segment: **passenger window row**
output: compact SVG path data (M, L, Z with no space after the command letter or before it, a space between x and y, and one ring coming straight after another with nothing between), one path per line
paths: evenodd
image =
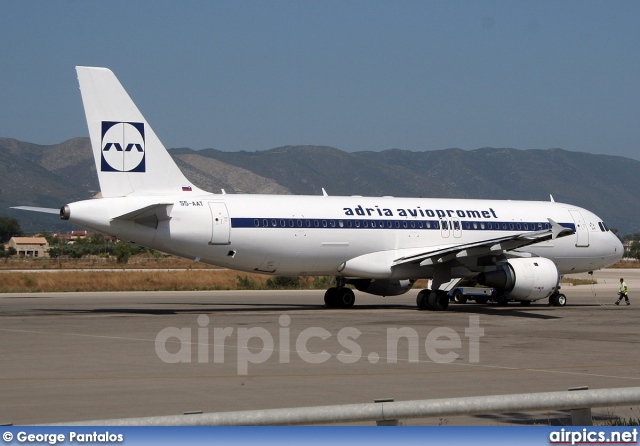
M550 223L534 222L501 222L471 221L425 220L384 220L316 219L253 219L253 227L308 228L355 228L420 229L485 230L508 231L539 231L549 229ZM248 227L245 221L251 219L232 219L232 226L237 227ZM600 223L602 229L604 224Z

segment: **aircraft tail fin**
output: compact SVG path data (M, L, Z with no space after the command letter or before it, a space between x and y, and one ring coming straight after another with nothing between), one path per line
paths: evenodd
M103 198L133 195L157 195L191 193L199 190L187 180L112 71L106 68L90 67L76 67L84 107L101 190Z

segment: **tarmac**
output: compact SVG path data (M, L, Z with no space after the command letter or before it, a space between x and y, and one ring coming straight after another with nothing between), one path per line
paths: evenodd
M640 356L638 333L640 310L640 270L613 269L594 272L597 285L562 286L568 302L565 307L549 307L546 300L524 306L513 302L507 306L469 304L451 304L447 312L418 311L414 302L418 289L397 297L378 297L356 292L356 305L351 309L325 309L322 291L243 291L2 294L0 303L0 424L32 424L176 414L195 411L212 412L373 402L382 398L406 400L556 391L582 386L597 389L640 386ZM443 425L568 425L568 412L523 413L408 420L404 424ZM593 410L595 422L603 425L615 418L639 418L640 406ZM614 306L620 276L627 282L632 306Z

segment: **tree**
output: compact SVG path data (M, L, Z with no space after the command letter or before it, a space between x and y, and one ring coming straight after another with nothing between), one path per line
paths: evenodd
M49 233L44 232L42 235L47 241L50 247L51 246L58 246L66 244L66 240L64 238L60 238Z
M101 245L105 244L105 242L104 235L100 233L96 232L97 233L94 233L90 239L90 244L95 245Z
M300 277L275 276L267 279L265 283L266 287L270 289L294 289L299 287L301 282Z
M126 243L122 242L118 242L115 247L115 253L118 263L124 263L124 264L128 263L129 259L131 255L131 247Z
M51 258L56 259L62 255L63 251L62 247L58 246L52 246L54 247L50 247L48 251L50 259Z
M0 258L4 258L6 259L9 257L17 254L17 251L12 247L7 248L9 249L5 249L4 245L0 243Z
M629 257L640 259L640 241L636 240L634 241L633 241L631 245L628 253Z
M22 232L20 227L16 219L8 217L0 217L0 243L5 243L9 241L12 237L17 236L21 236Z

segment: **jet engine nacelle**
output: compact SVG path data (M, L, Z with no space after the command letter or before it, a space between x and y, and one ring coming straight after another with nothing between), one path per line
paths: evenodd
M415 281L411 280L385 279L355 279L348 282L355 286L357 290L375 295L386 296L394 296L403 294L409 291L412 287Z
M556 266L551 260L542 257L528 258L509 259L496 270L479 274L478 283L501 290L511 298L521 300L537 300L549 297L556 290L559 280L559 274Z

